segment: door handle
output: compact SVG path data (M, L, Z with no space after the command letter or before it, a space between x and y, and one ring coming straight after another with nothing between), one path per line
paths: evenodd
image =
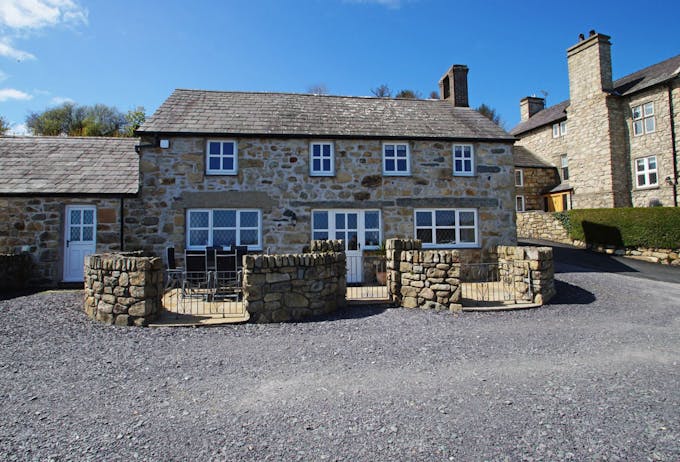
M70 240L67 240L66 243L66 247L69 248Z

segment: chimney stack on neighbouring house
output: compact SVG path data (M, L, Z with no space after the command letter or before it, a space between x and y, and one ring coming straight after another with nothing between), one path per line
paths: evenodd
M528 96L520 100L520 107L521 123L527 120L541 110L545 109L545 99L540 97L532 96Z
M440 99L451 101L454 106L459 107L469 107L468 98L468 88L467 81L468 67L465 65L454 64L439 81Z
M567 50L570 96L571 102L585 99L591 96L612 90L611 42L609 36L591 31L590 36L574 45Z

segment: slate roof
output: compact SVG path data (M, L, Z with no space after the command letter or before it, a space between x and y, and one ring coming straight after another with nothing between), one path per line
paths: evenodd
M524 147L516 145L513 148L513 160L514 166L519 167L549 168L554 168L556 167L540 159L533 153Z
M135 138L73 137L0 137L0 195L27 194L43 194L47 195L64 194L134 194L138 192L139 170L139 158L134 146L140 142Z
M177 89L138 130L136 134L210 134L215 135L270 136L390 138L474 139L515 140L508 133L471 108L459 108L444 100L419 100L281 93L231 92Z
M676 56L633 73L626 76L613 82L613 89L612 94L622 96L627 96L646 89L658 84L663 83L676 77L680 74L680 55ZM569 99L537 113L526 121L520 123L509 132L515 136L545 125L553 123L566 118L566 109L569 104Z

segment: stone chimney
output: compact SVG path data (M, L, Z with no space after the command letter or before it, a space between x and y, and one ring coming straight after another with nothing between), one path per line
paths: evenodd
M444 100L449 100L455 107L469 107L468 98L468 89L467 80L468 68L466 65L454 64L439 81L440 98Z
M572 102L585 99L602 92L611 91L613 87L612 82L611 45L609 36L591 31L589 37L585 38L582 33L579 37L579 42L567 50L568 72L569 76L570 98Z
M545 109L545 99L540 97L532 96L528 96L520 100L520 108L521 122L525 121L541 110Z

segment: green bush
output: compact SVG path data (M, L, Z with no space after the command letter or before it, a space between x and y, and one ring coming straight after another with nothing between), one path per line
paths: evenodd
M568 217L565 224L564 218L556 216L565 226L572 239L580 240L590 244L610 245L631 248L638 247L675 249L680 248L680 208L662 207L644 208L581 209L567 211Z

